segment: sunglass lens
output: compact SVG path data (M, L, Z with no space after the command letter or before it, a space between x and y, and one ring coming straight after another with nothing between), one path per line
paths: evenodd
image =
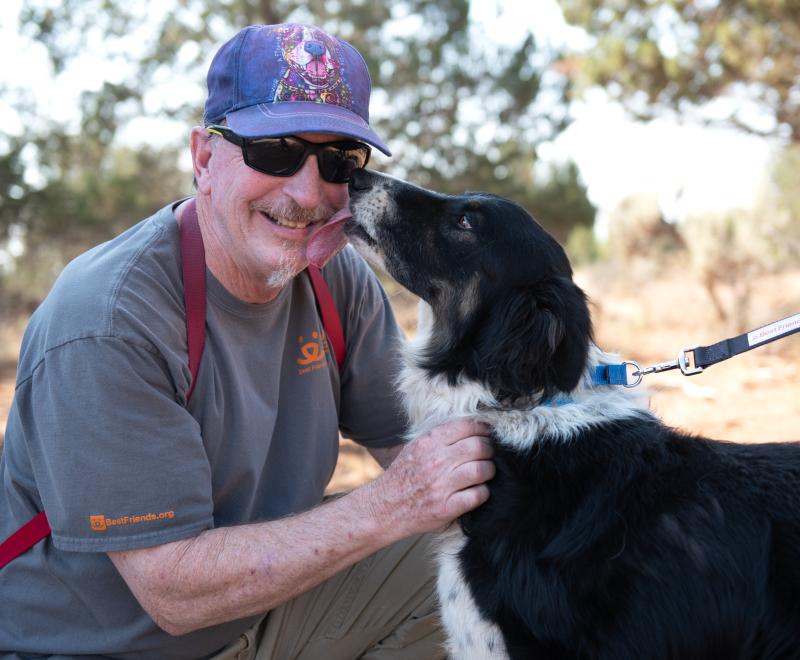
M345 183L349 181L353 171L358 168L362 168L366 165L369 158L369 149L360 145L352 145L351 147L339 146L328 146L319 154L321 174L326 181L337 183Z
M305 156L306 150L303 144L290 138L267 138L250 141L247 145L247 152L248 164L258 170L276 176L290 176L296 172Z

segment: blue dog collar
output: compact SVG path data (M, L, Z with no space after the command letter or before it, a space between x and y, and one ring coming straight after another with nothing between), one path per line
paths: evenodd
M629 386L627 369L628 363L624 362L620 364L613 364L599 365L595 367L592 381L594 385L618 385Z
M628 361L620 364L615 364L599 365L595 367L592 378L593 385L621 385L626 387L630 386L628 382ZM545 399L538 405L558 407L574 403L574 399L570 397L557 397Z

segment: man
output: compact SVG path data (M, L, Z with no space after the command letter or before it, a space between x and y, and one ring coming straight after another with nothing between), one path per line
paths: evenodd
M85 655L132 658L203 657L322 658L420 658L441 656L432 583L423 533L438 529L486 500L493 468L486 430L468 421L445 425L403 447L403 420L392 387L399 331L375 276L343 241L341 220L347 216L349 170L367 163L369 144L390 153L368 124L369 78L365 63L352 46L309 25L247 27L221 48L210 66L204 128L192 129L191 147L197 190L195 204L208 267L205 348L195 384L187 365L186 317L181 276L180 225L193 212L190 201L177 202L69 265L32 319L24 339L1 467L0 541L44 509L53 534L0 569L0 656ZM367 447L387 470L376 480L345 495L319 504L338 455L338 429ZM301 273L311 263L323 264L348 345L340 374L327 346L309 280Z

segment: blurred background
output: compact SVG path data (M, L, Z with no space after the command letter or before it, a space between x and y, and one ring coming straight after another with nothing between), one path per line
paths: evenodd
M576 269L576 279L591 297L598 344L644 364L673 359L682 346L709 343L800 312L800 3L795 0L535 1L458 0L374 2L370 0L5 0L0 26L0 443L13 391L17 352L25 322L67 261L192 190L187 141L189 127L201 122L205 73L216 48L245 24L293 21L314 23L353 43L366 58L373 78L372 123L396 154L391 160L374 153L372 167L441 191L488 190L520 202L565 245ZM670 423L693 432L745 442L800 439L800 336L794 336L721 364L692 379L673 373L647 377L653 407ZM352 444L345 443L333 487L350 487L377 471ZM407 333L415 332L415 299L389 281L386 285Z

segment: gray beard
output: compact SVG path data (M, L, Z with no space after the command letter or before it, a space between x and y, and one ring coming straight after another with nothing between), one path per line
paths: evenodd
M292 259L288 253L292 248L288 245L284 248L285 253L278 266L266 279L266 284L268 288L281 290L295 277L302 271L302 267L298 266L296 259Z

